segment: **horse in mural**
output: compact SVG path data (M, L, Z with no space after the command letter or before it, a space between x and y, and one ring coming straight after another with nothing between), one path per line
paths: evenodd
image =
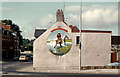
M65 44L64 39L60 39L62 40L52 40L50 41L50 45L54 48L58 47L57 46L61 47L65 47L66 46L66 42ZM61 42L61 43L60 44L60 42Z
M59 44L61 48L63 46L61 44L63 43L62 39L58 39L57 41L56 39L56 46L55 44L54 49L57 45L58 44Z
M59 32L57 36L58 39L56 41L56 46L55 44L54 49L57 45L57 44L61 45L59 46L62 47L62 42L65 47L66 43L66 39L69 39L67 35L66 34L62 40L61 35Z
M51 50L55 53L57 53L62 52L60 51L67 48L68 50L68 44L67 40L69 40L68 36L66 35L65 34L62 38L60 33L59 32L57 35L57 39L56 40L52 40L49 42L50 48L51 46L50 50Z

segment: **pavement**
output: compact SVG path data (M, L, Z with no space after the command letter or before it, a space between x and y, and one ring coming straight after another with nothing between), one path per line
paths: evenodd
M119 74L120 72L120 70L116 69L101 69L87 70L37 70L39 69L34 70L33 67L33 62L32 61L26 62L13 61L11 62L2 62L2 69L3 67L2 71L2 75L44 75L48 74L52 75L59 74L78 74L76 75L81 74Z
M24 74L28 75L33 74L31 75L35 74L48 73L66 73L70 74L68 73L81 74L119 74L119 70L117 69L102 69L88 70L35 70L31 67L33 66L31 66L17 70L16 71L15 73L11 72L13 73L9 73L10 75L15 74L13 75L17 74L26 75ZM16 74L16 72L17 72L17 73Z
M66 73L70 74L68 73L81 74L119 74L119 72L120 70L116 69L101 69L87 70L37 70L39 69L35 70L30 66L30 67L25 68L27 69L21 69L16 71L19 71L24 72L22 71L27 72L33 72L40 73L38 72L45 73ZM31 71L28 71L29 70Z

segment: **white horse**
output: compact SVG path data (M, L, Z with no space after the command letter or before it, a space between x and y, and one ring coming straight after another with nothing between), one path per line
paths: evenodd
M50 40L50 44L54 49L55 47L56 46L60 46L60 44L55 42L57 41L56 40L52 40L51 42ZM64 40L62 40L62 44L61 45L62 47L66 47Z

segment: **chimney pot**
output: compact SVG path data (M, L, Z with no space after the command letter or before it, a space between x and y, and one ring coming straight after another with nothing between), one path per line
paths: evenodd
M58 9L56 16L56 21L58 22L62 22L63 21L64 23L64 15L62 9Z

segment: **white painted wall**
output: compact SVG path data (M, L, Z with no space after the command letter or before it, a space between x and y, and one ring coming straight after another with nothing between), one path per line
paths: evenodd
M52 69L68 69L73 70L71 69L79 70L80 64L80 50L78 45L76 45L76 36L78 36L81 34L77 33L71 33L71 30L65 23L61 22L57 22L45 32L38 38L34 41L34 50L33 55L34 53L33 60L33 67L36 68L51 70ZM82 66L105 66L105 65L110 63L110 62L111 56L110 58L111 50L111 33L84 33L83 31L82 36ZM72 39L72 46L70 51L66 54L62 56L57 56L51 53L48 49L47 44L46 42L48 37L53 29L58 28L56 27L60 26L65 29L69 31L68 32L70 35Z
M82 33L82 65L85 66L104 66L110 63L111 59L111 33Z
M76 39L74 34L71 33L71 30L65 23L61 22L57 22L45 32L39 37L34 41L34 46L33 55L34 53L33 60L33 67L35 68L37 67L41 69L47 68L48 70L53 69L79 69L79 60L80 62L79 55L79 50L78 46L75 45L75 39ZM68 30L68 32L72 39L72 46L70 51L66 54L62 56L57 56L53 54L48 50L47 43L46 44L47 39L51 32L51 30L52 30L58 27L58 26L62 26L60 27L63 28L67 30Z

